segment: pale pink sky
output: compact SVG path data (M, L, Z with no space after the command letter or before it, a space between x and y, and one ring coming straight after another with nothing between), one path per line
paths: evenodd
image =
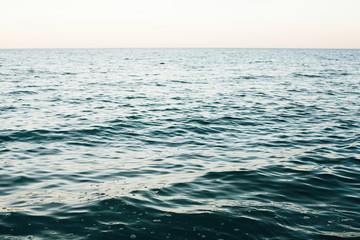
M2 0L0 6L0 48L62 48L85 47L253 47L338 48L360 48L360 0L183 0L179 1L167 0L135 0L129 1L105 0Z

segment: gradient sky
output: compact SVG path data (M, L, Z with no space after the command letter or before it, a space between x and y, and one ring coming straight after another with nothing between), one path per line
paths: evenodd
M50 48L97 47L223 47L316 48L360 48L360 0L180 0L134 0L130 1L112 0L0 0L0 48Z

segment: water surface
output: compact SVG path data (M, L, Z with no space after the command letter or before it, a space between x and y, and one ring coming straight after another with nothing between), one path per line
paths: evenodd
M272 49L37 49L17 50L0 50L0 238L7 239L238 239L360 239L360 89L360 50Z

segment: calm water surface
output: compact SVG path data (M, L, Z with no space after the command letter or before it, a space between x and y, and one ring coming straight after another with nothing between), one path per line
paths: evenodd
M360 50L248 49L30 49L26 50L0 50L0 239L256 239L360 239Z

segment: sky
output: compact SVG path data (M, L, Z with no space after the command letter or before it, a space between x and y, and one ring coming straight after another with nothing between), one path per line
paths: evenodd
M140 47L226 47L249 48L360 48L360 0L133 0L129 1L117 0L0 0L0 48L117 48Z

